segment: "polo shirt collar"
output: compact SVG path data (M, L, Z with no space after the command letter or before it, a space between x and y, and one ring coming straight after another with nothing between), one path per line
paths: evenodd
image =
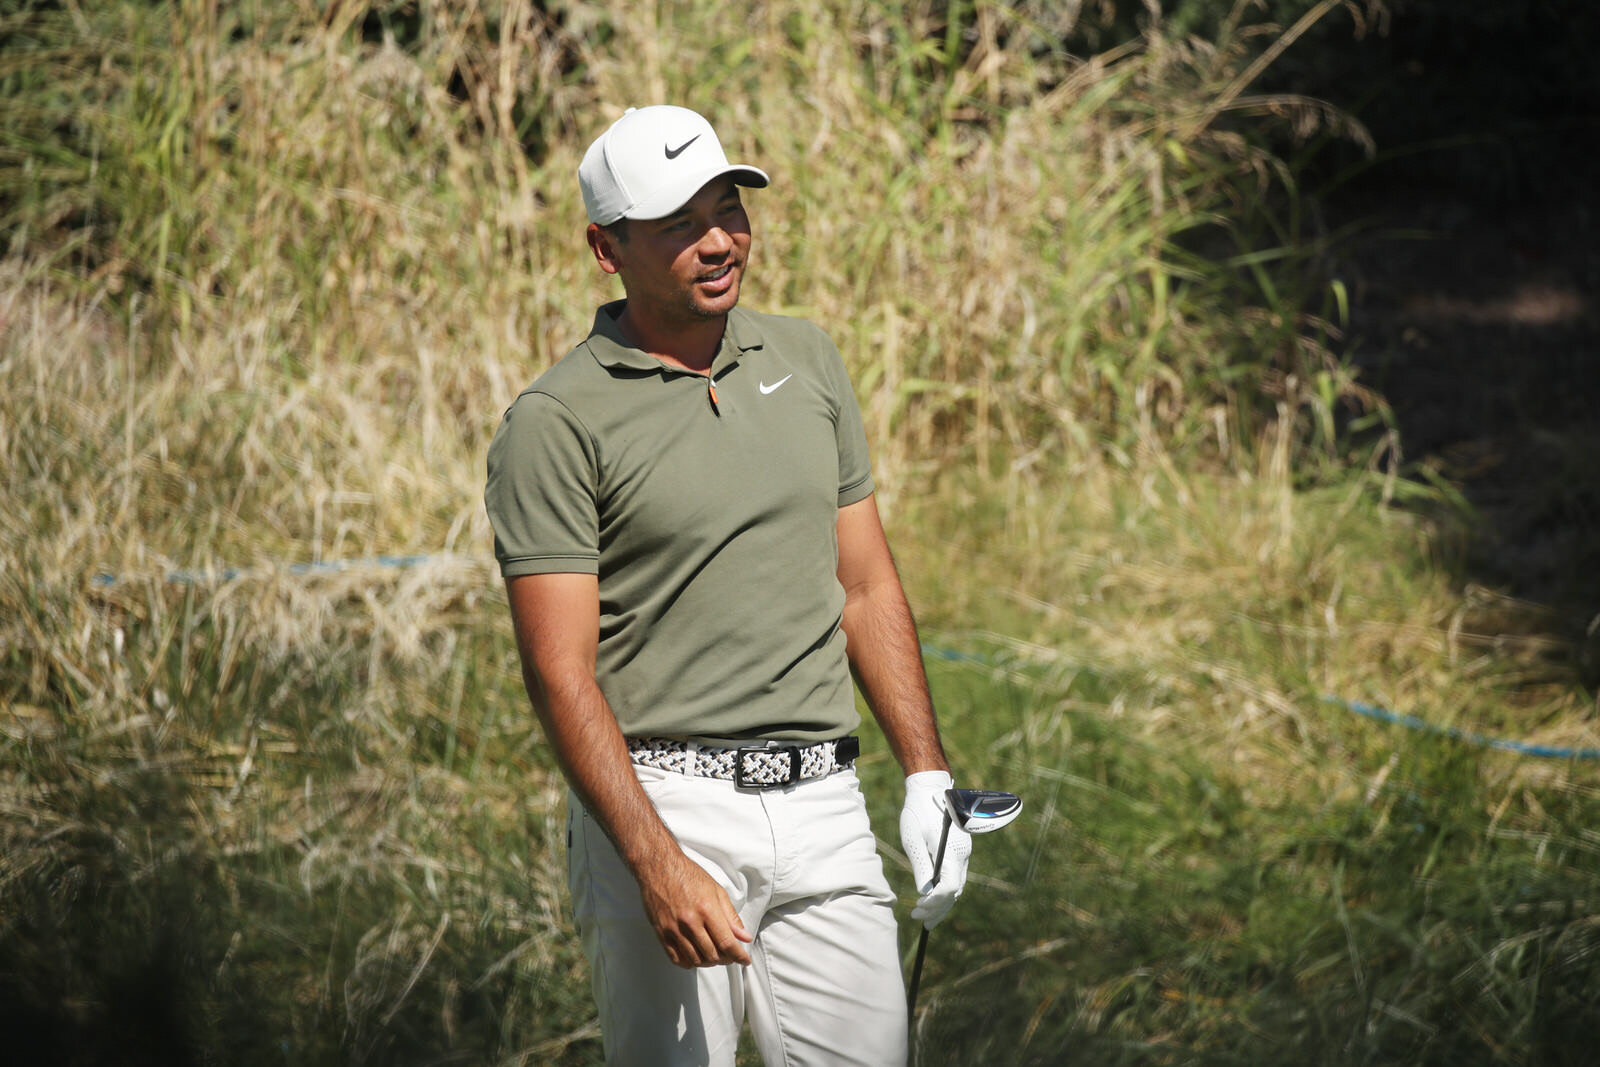
M587 340L592 355L603 366L614 369L621 368L649 371L675 370L633 345L622 332L616 320L625 306L625 299L602 304L596 312L593 326ZM750 314L736 307L729 314L726 328L720 349L712 364L713 372L737 362L745 352L763 347L764 339L757 323Z

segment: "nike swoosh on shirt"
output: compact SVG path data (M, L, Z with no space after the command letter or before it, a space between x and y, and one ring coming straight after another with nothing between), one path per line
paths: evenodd
M787 382L794 375L791 373L769 386L762 381L759 385L759 390L764 395L768 395L775 391Z
M669 160L675 159L684 151L698 139L700 135L696 135L675 149L664 145L665 156Z

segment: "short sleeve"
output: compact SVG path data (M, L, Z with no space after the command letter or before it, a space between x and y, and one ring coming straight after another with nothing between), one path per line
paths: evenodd
M838 458L838 506L843 507L869 497L874 490L869 453L862 416L841 355L831 341L826 341L826 354L829 377L837 412L835 424Z
M546 573L597 573L598 565L597 455L590 432L562 402L542 392L527 392L510 406L489 448L485 504L494 534L494 551L504 577Z

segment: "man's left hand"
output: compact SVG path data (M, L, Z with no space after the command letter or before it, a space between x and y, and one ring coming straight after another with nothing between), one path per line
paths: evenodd
M923 771L906 778L906 801L900 817L901 840L920 896L911 914L931 929L947 915L962 891L966 879L971 846L970 834L951 823L949 827L942 864L935 883L934 867L945 825L945 792L953 786L952 775L943 771Z

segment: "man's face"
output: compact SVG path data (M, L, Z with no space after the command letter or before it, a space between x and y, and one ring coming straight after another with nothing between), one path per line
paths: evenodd
M730 176L723 176L707 184L678 211L661 219L629 221L626 242L610 242L611 259L624 282L629 304L628 315L668 325L726 316L738 302L742 277L751 255L752 237L738 188Z

